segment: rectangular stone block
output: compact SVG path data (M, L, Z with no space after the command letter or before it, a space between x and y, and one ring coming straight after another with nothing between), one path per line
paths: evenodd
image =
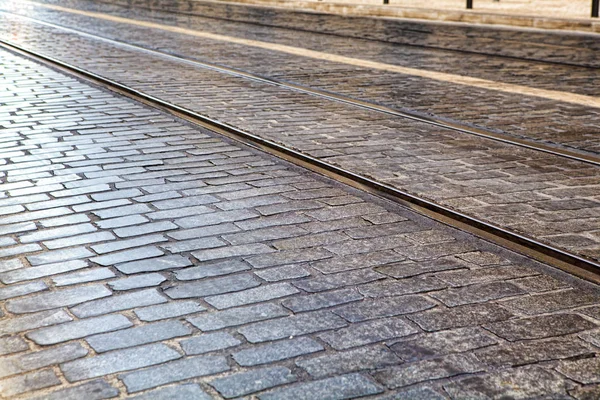
M189 283L185 283L166 290L165 294L170 297L175 299L195 297L202 297L225 293L238 291L258 286L260 284L253 274L249 273L245 273L218 278L206 279Z
M288 383L295 382L297 379L288 368L282 367L271 367L269 368L256 369L251 371L238 373L225 377L216 379L210 382L210 385L214 387L224 398L232 398L246 395Z
M486 303L484 304L479 304L460 306L449 309L436 309L412 315L408 317L426 331L433 331L479 325L492 322L509 320L514 315L496 303Z
M69 382L73 382L111 374L124 371L146 367L170 361L182 357L179 353L164 344L153 344L144 346L116 351L65 363L60 367L66 378Z
M0 322L0 335L17 333L45 326L55 325L64 322L71 321L72 319L64 310L51 310L23 316L19 317L14 317Z
M129 327L133 325L125 316L117 314L113 315L92 318L70 322L50 327L43 328L27 333L27 337L39 345L49 345L59 343L100 333L113 331Z
M100 315L133 308L150 305L164 303L168 300L160 295L156 289L147 289L135 292L119 295L113 295L108 298L89 302L72 308L71 312L78 317L83 318ZM89 286L82 288L84 289L90 288Z
M202 306L195 301L188 301L175 302L173 301L169 302L169 303L146 307L134 310L135 313L138 318L143 321L153 321L170 318L191 314L198 313L206 310L206 308Z
M31 353L21 354L3 357L3 361L0 365L0 378L19 374L49 366L84 357L88 354L88 350L83 347L78 343L72 343L45 350L36 351Z
M343 350L391 339L410 335L420 332L401 317L391 317L393 318L379 319L362 323L354 323L346 328L320 334L319 337L337 350Z
M323 346L314 340L307 337L300 337L287 340L278 341L260 346L255 346L233 353L233 357L237 363L243 366L251 366L265 364L283 360L317 352L324 350Z
M266 301L299 293L299 291L288 283L281 283L277 284L259 286L258 287L237 292L207 297L204 300L217 309L222 309Z
M11 300L6 303L6 307L8 311L18 314L27 313L74 305L113 295L107 288L101 285L91 285L89 286L57 290L20 299Z
M226 332L217 332L213 333L208 333L195 337L181 341L180 343L186 354L190 355L201 354L223 349L239 345L241 341Z
M203 331L209 331L221 329L227 327L246 324L252 322L260 321L289 315L289 312L280 306L269 303L250 306L242 307L216 312L207 313L196 317L188 318L188 321L198 328Z

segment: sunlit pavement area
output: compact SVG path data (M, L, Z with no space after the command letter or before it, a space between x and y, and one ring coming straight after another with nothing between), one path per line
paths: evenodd
M0 395L13 399L230 399L481 399L494 398L595 399L600 397L600 293L599 286L422 215L402 205L362 192L159 111L14 51L2 49L0 57ZM532 238L596 263L600 258L600 176L597 163L600 100L597 95L599 76L592 49L581 51L594 36L571 38L573 49L542 46L533 52L514 41L511 57L495 54L493 43L479 53L370 40L279 27L262 25L83 1L37 2L0 1L0 39L80 68L345 169ZM504 142L384 112L375 106L408 112L476 130L488 130L511 140ZM530 141L532 148L514 145L512 139ZM539 152L538 145L557 152Z

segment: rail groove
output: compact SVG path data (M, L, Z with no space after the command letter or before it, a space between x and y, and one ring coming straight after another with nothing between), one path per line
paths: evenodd
M487 240L595 283L600 283L600 264L595 261L541 242L533 238L508 230L496 225L467 215L393 187L373 180L286 147L224 123L139 91L128 86L48 56L41 54L5 40L0 40L0 47L34 60L53 68L160 110L204 128L275 156L353 187L405 206L421 214L448 225L481 237Z
M179 62L183 62L197 67L263 83L350 105L364 109L415 121L438 127L476 136L495 141L557 156L580 162L600 166L600 155L596 155L583 151L576 151L539 142L481 128L446 119L423 115L414 111L401 110L327 91L271 78L229 67L192 59L184 56L147 48L129 43L96 35L76 29L5 11L0 11L0 13L10 14L39 24L74 33L81 36L165 58Z

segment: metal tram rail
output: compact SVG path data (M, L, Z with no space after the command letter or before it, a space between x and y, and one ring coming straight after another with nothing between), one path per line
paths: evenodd
M248 79L330 100L340 102L371 111L379 112L401 118L408 119L447 129L533 150L578 161L600 166L600 156L577 149L570 149L551 145L538 141L514 136L446 119L421 114L413 111L397 109L335 93L290 82L286 82L233 68L197 60L187 57L145 47L93 34L83 31L25 16L4 11L0 11L0 13L10 14L43 25L73 33L85 37L161 57L189 64L195 67L211 70L240 78Z
M55 69L132 99L181 119L282 159L363 191L392 201L428 217L458 229L462 230L580 277L596 283L600 283L600 263L593 260L538 241L534 238L510 231L499 226L467 215L404 191L360 175L268 140L156 97L139 91L131 87L70 64L25 48L17 44L4 40L0 40L0 47L29 58Z

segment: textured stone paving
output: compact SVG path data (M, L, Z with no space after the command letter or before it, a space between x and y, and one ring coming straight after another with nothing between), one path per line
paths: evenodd
M521 398L595 398L600 392L597 355L600 351L600 289L401 208L341 186L148 109L11 54L0 51L0 144L0 233L0 392L3 397L45 399L100 399L122 397L141 399L227 399L253 395L260 399L370 399Z
M518 232L528 235L561 248L595 259L600 258L600 175L597 167L472 136L392 117L254 81L225 75L188 64L136 51L4 15L1 19L5 36L29 47L129 85L143 91L323 159L329 162ZM248 49L231 45L230 51L246 58ZM172 36L186 46L191 46L189 37ZM111 31L115 26L102 23L98 29ZM160 31L143 34L160 40ZM153 68L139 69L141 59ZM67 22L76 21L70 16L60 15ZM131 35L142 34L131 28ZM451 109L451 103L441 103ZM362 87L370 86L366 80Z

